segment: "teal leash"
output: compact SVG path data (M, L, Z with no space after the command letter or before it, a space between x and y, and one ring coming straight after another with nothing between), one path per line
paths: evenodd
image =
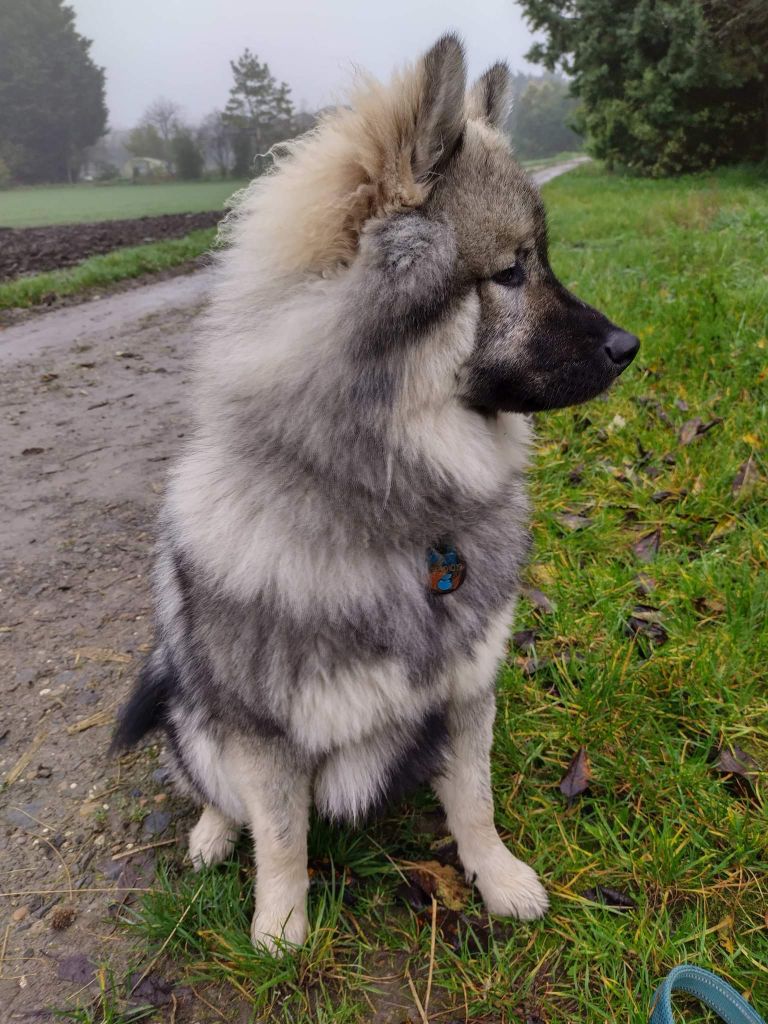
M681 965L673 969L655 992L649 1024L675 1024L672 1006L672 995L676 990L693 996L712 1010L727 1024L767 1024L764 1020L743 998L735 989L713 973L692 965Z

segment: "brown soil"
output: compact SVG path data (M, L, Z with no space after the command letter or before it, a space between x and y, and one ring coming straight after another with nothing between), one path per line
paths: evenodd
M0 227L0 281L21 275L72 266L92 255L103 254L119 248L182 237L195 230L214 226L221 220L222 211L198 213L173 214L124 220L111 220L98 222L15 229Z

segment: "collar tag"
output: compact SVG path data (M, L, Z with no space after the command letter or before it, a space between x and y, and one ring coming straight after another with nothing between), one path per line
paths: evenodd
M466 566L456 547L450 544L439 544L427 549L427 557L429 588L432 593L442 596L455 592L464 582L466 575Z

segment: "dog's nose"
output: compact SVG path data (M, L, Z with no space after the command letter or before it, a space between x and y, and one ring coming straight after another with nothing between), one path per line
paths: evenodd
M611 361L623 369L629 365L639 350L640 344L639 339L632 334L619 328L615 328L609 332L603 348Z

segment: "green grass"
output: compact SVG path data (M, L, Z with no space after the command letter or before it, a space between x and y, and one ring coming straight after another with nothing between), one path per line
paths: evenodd
M0 283L0 310L38 305L53 297L64 297L110 286L120 281L173 268L194 261L212 246L216 231L212 228L197 230L181 238L114 250L107 254L90 257L73 267L15 279Z
M588 166L546 186L555 268L564 282L643 338L642 355L605 401L541 417L539 451L533 475L536 544L530 580L556 603L553 614L543 614L522 599L515 629L535 628L539 671L526 677L513 650L501 674L493 769L499 828L509 846L537 867L553 896L550 915L534 924L496 922L490 941L477 902L466 909L479 943L466 936L457 951L437 929L430 1013L435 1020L645 1023L653 988L673 965L687 961L719 971L768 1013L768 830L762 773L740 786L714 764L717 748L735 743L768 768L768 519L766 501L768 283L765 272L768 189L758 175L740 171L654 182L614 178ZM386 994L404 1007L387 1020L418 1020L407 979L425 999L432 933L430 911L415 914L397 894L402 862L434 857L431 798L423 795L385 820L357 833L314 823L309 845L317 866L311 893L312 934L305 948L279 962L252 949L247 938L252 895L247 857L198 877L173 859L137 912L133 927L152 951L161 948L189 979L219 984L251 1001L254 1021L370 1021ZM569 805L557 785L579 747L587 747L593 779L590 791ZM626 634L627 619L639 603L656 606L669 640L659 647ZM631 895L635 909L614 909L584 896L598 884ZM679 426L692 417L721 421L686 447L678 443ZM661 529L660 553L642 565L631 550L639 536ZM733 495L737 471L752 455L764 480ZM583 513L591 525L570 533L558 517L563 511ZM656 583L651 596L640 596L636 577L641 570ZM691 1003L686 1021L708 1020Z
M112 219L129 219L147 215L201 212L222 209L227 199L238 189L246 185L246 181L217 180L205 182L175 182L135 185L129 183L40 186L0 191L0 227L24 227L98 221Z

